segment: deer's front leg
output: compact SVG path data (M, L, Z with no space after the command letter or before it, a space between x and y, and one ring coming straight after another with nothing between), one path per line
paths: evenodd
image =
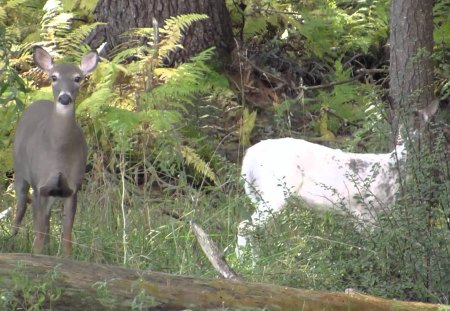
M75 193L64 200L63 219L63 229L62 233L63 251L63 255L66 257L70 257L72 253L72 232L73 224L77 207L77 193Z
M51 206L54 199L47 196L41 195L39 191L34 191L33 194L32 204L33 214L33 221L34 225L35 237L33 248L35 253L40 254L44 251L48 253L48 249L50 230L50 224Z

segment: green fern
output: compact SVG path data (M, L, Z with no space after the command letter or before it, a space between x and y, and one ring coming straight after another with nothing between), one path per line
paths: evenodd
M180 152L181 150L182 155L186 162L186 164L190 165L198 172L203 176L205 176L215 183L217 186L219 183L218 179L216 175L209 165L199 157L195 150L190 147L186 146L181 146Z
M127 85L132 87L130 91L137 92L139 96L132 96L135 104L130 107L120 107L120 103L127 94L123 94L115 99L115 109L105 108L99 117L104 120L103 124L108 126L113 136L119 136L118 129L113 126L119 124L114 120L120 120L130 131L131 136L142 128L147 128L159 142L156 148L180 150L180 143L189 139L180 137L181 133L173 129L183 127L182 123L195 103L194 99L199 95L227 85L225 79L213 71L206 63L213 58L215 52L213 48L204 51L193 57L187 62L182 64L175 68L166 68L163 63L165 58L173 51L181 47L182 32L193 23L208 18L204 14L190 14L170 18L165 21L165 26L157 31L153 28L144 28L134 29L124 34L128 38L126 43L113 51L114 55L112 63L116 64L131 59L136 60L126 64L123 71L128 81ZM192 147L182 146L180 152L185 162L199 174L217 183L217 178L212 169ZM161 161L155 160L159 168L169 174L179 174L173 171L173 167L177 167L180 159L173 156L166 156Z
M71 21L73 17L73 14L63 12L61 1L57 0L48 0L43 9L44 13L45 12L42 18L41 23L42 32L41 35L43 42L47 42L55 44L62 38L71 31L72 26Z
M5 8L4 10L3 6L0 6L0 24L3 24L4 26L4 21L5 21L7 16L6 13Z
M246 107L243 112L242 119L242 123L240 129L240 143L245 146L251 145L250 144L250 136L253 129L255 125L257 113L258 112L254 111L250 113L248 109Z
M196 56L192 57L190 62L181 65L175 69L167 69L165 68L155 69L155 74L161 77L166 83L156 88L149 94L147 98L150 102L155 103L163 101L169 103L173 106L183 109L185 109L185 107L179 103L182 102L191 103L192 96L203 93L209 89L212 89L216 84L216 82L220 84L221 80L213 80L209 79L209 75L212 74L211 68L206 65L205 61L211 59L214 54L214 47L201 52Z
M378 1L373 1L365 5L361 5L353 14L346 14L346 35L343 37L349 49L361 50L365 53L367 53L370 47L373 46L379 42L384 42L384 40L388 35L388 15L387 11L388 5L388 1L384 0L380 0Z
M113 77L117 68L111 63L100 63L98 68L91 78L93 83L94 89L90 93L89 97L82 99L78 105L78 113L88 113L92 118L96 118L101 116L102 112L108 107L114 106L111 104L118 100L119 95L113 91L113 85L114 81Z
M105 23L97 22L92 24L82 25L77 28L73 29L69 32L65 34L65 36L60 39L58 43L59 49L64 56L64 60L71 62L75 61L79 61L84 54L90 50L89 46L83 43L89 34L97 27Z
M119 46L116 50L114 61L119 62L131 56L139 58L139 63L144 64L152 63L155 67L162 66L165 58L169 56L170 53L182 47L180 44L183 32L195 22L208 18L208 16L204 14L187 14L173 17L171 17L165 20L165 24L163 28L159 28L158 31L162 38L155 38L155 29L151 28L138 28L130 30L124 34L128 39L124 49ZM143 45L141 43L143 37L147 40L147 44ZM156 59L153 58L156 54ZM144 65L140 68L143 69Z
M208 16L204 14L186 14L184 15L176 16L165 20L165 26L159 31L163 35L159 47L159 59L161 63L164 59L164 58L168 57L171 52L177 49L182 47L180 43L183 31L196 21L200 21L208 18Z
M76 27L74 27L73 21L76 14L69 12L65 12L61 0L48 0L43 8L44 13L41 19L41 27L40 34L41 40L38 44L45 46L45 48L51 52L56 59L69 62L78 62L85 53L91 49L84 42L86 38L92 30L103 23L97 23L87 24ZM24 46L23 48L28 48L28 46Z

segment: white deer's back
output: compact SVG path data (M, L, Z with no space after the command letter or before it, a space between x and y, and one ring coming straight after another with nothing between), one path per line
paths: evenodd
M397 180L398 172L394 153L378 154L368 154L348 153L299 139L287 138L263 140L248 149L243 161L242 174L245 180L246 191L258 207L259 212L276 212L280 210L286 199L290 194L298 195L308 205L313 209L330 210L337 203L342 202L353 212L359 215L363 215L367 207L371 202L377 208L391 201L397 189ZM361 203L361 197L366 197L365 203Z

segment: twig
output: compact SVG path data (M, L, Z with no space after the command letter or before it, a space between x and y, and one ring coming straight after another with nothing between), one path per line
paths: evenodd
M247 58L245 56L245 59L248 63L250 65L255 69L264 75L268 77L272 78L281 82L287 85L288 85L288 82L281 78L259 67Z
M360 73L355 76L349 79L345 80L338 81L332 82L325 84L318 85L314 86L300 86L296 89L311 90L317 89L328 88L337 85L345 84L351 82L360 78L364 76L366 74L362 73Z
M181 216L177 213L176 212L165 209L163 209L162 212L163 214L173 218L180 221L183 221L183 217Z
M357 71L357 75L349 79L345 80L338 81L332 82L325 84L313 86L300 86L295 89L312 90L317 89L328 88L337 85L345 84L351 82L360 78L367 74L384 73L388 73L388 71L384 69L360 69Z
M211 263L214 268L222 278L238 281L244 281L235 271L230 268L223 255L217 246L209 237L199 225L192 221L189 221L191 229L196 237L198 242L207 258ZM162 213L182 222L187 222L177 213L169 210L163 209Z
M215 269L223 278L238 281L243 281L241 277L233 270L231 269L216 245L208 236L199 225L192 221L190 223L191 228L195 235L204 253Z
M328 114L333 116L343 121L344 123L355 126L355 127L359 127L360 125L345 118L337 114L329 108L325 107L321 108Z

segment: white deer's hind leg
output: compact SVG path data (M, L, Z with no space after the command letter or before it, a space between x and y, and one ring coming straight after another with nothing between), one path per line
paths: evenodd
M286 196L289 196L289 191L287 191L282 187L278 185L273 185L272 191L260 192L258 197L262 199L252 199L257 207L256 211L251 215L251 223L247 220L245 220L239 224L238 229L237 244L236 253L238 258L242 259L244 253L250 249L254 264L257 257L253 235L256 228L261 228L267 223L270 218L280 212L286 200Z
M244 253L247 248L247 247L251 245L250 241L249 241L252 229L252 226L248 220L244 220L239 224L238 229L236 253L237 258L241 259L244 257Z

